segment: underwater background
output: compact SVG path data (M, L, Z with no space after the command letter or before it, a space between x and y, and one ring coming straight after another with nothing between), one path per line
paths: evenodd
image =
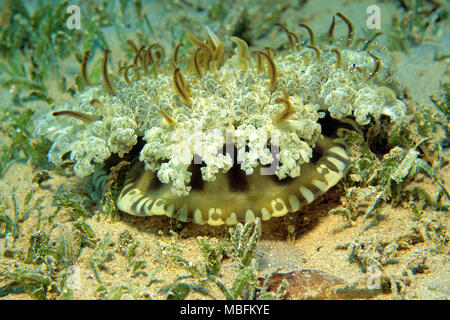
M443 0L339 1L193 1L5 1L1 3L0 35L0 299L449 299L450 293L449 242L449 168L450 34L449 3ZM179 223L166 217L135 217L119 211L116 204L123 172L119 168L110 174L106 188L99 193L89 177L77 177L74 172L72 159L66 158L57 166L46 157L53 143L37 130L44 115L75 100L87 88L82 76L85 52L90 50L89 79L103 86L102 71L105 50L110 50L109 71L118 75L124 62L136 56L133 47L155 43L163 49L162 65L169 64L178 43L187 42L186 31L202 36L209 28L231 49L233 36L246 40L250 51L270 46L278 54L290 46L286 30L299 35L301 44L311 43L309 31L298 26L301 22L314 30L317 43L324 43L332 20L339 11L350 20L361 45L356 51L369 50L381 58L381 70L388 70L392 81L388 93L405 103L407 111L401 124L389 126L382 124L362 134L346 134L346 146L351 162L346 175L335 187L295 213L281 218L220 227ZM348 38L348 25L337 18L334 33L337 46L343 46Z

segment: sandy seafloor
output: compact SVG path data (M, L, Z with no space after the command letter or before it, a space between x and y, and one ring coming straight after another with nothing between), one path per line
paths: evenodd
M423 230L429 221L443 228L441 232L446 238L445 246L437 249L435 242L425 236L422 241L398 248L392 255L396 262L383 265L380 272L398 286L386 292L374 294L363 290L353 298L368 299L448 299L450 295L450 282L448 213L427 211L421 221L414 220L409 202L394 207L389 204L382 204L379 210L385 218L358 236L363 224L361 215L348 228L341 228L346 223L341 216L328 214L329 209L342 208L345 201L342 185L338 185L296 214L284 219L276 219L263 223L262 234L256 252L259 275L263 276L275 268L285 272L304 269L319 270L327 275L339 277L349 283L356 283L367 276L356 263L349 260L347 250L339 248L357 239L368 246L372 243L398 243L399 239L411 237ZM131 286L146 293L145 298L164 299L165 295L159 288L174 281L176 276L187 273L169 264L161 263L160 244L177 246L183 250L183 257L195 264L202 260L196 238L200 236L209 238L212 243L228 239L227 228L215 228L207 226L186 225L174 235L170 235L168 219L163 217L139 218L121 214L121 221L111 222L98 212L100 205L88 208L96 213L86 221L94 230L98 238L102 238L109 232L113 243L109 248L114 256L99 273L105 287ZM440 31L430 39L425 39L422 45L412 47L406 51L388 52L385 35L380 37L375 45L387 56L392 57L392 65L400 83L406 86L412 104L430 103L429 96L439 93L441 81L450 82L449 59L435 60L436 49L443 56L450 54L449 21L439 23ZM35 189L34 198L44 197L42 217L50 216L56 208L53 196L62 183L89 185L89 179L76 178L70 169L50 172L51 178L39 186L31 180L38 170L25 161L14 161L0 180L0 191L8 206L6 210L13 210L11 194L14 194L19 205L30 189ZM327 31L333 13L341 11L354 22L356 33L365 28L366 10L375 1L335 1L315 0L302 5L294 5L280 15L284 24L294 26L301 21L307 23L315 30ZM38 231L36 227L38 217L32 216L20 224L20 237L15 241L13 257L0 257L0 286L6 283L4 276L7 271L24 266L23 260L29 245L29 238L32 233ZM148 274L162 266L162 270L154 277L161 281L146 286L147 277L143 274L131 277L132 271L129 263L117 247L118 236L126 230L141 244L137 247L135 259L147 262L144 271ZM81 250L75 264L81 272L80 287L74 290L74 299L96 299L101 297L97 289L99 285L89 265L89 258L93 249L87 246ZM382 27L389 26L393 15L403 16L404 12L396 1L384 1L379 4L382 11ZM439 188L429 177L419 174L406 188L420 186L435 197ZM157 13L169 10L169 6L153 3L145 4L153 25L158 26L157 19L170 19ZM194 31L206 25L217 26L199 13L193 13L183 9L183 15L191 18ZM222 279L226 286L231 286L236 274L234 266L224 260ZM215 285L208 284L210 296L192 292L187 299L224 298ZM450 178L450 168L447 164L437 172L448 189ZM69 57L61 64L71 73L79 71L79 65ZM62 223L72 220L68 213L61 211L52 223ZM277 38L269 33L262 42L255 41L255 45L286 40ZM1 299L30 299L26 293L5 295ZM115 40L114 34L106 26L105 33L112 48ZM296 227L293 237L287 232L286 225L288 221ZM415 263L421 271L407 276L404 270L410 270ZM44 103L34 102L29 107L48 110ZM310 296L316 298L330 298L318 290ZM261 9L270 11L274 5L268 0ZM60 102L71 97L67 95L62 94L56 97ZM121 298L132 299L132 294L125 292ZM181 13L172 8L171 19ZM343 26L339 25L336 32L345 32ZM256 12L260 5L251 2ZM5 239L0 239L1 250Z

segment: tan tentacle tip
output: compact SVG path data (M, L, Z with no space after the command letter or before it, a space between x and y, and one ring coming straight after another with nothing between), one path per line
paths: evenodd
M254 51L252 54L256 55L258 58L258 72L260 69L262 64L260 58L263 57L267 60L268 66L268 72L270 79L270 83L269 88L272 92L275 88L278 75L278 70L276 65L274 61L270 55L262 51Z
M302 23L300 23L299 26L306 29L308 31L310 38L310 45L314 46L315 44L315 38L313 30L307 25Z
M173 61L175 64L176 66L178 58L178 54L180 47L181 47L185 44L182 43L178 43L175 48L173 54Z
M299 43L299 39L297 35L286 28L283 24L279 23L274 24L277 25L279 27L285 32L288 37L289 44L291 49L294 50L296 49L296 44Z
M182 99L184 102L190 105L192 104L192 98L191 100L192 93L190 89L188 84L185 81L180 69L177 66L174 70L173 75L173 84L175 89L178 94Z
M108 60L108 56L110 52L110 50L106 49L104 52L102 73L103 79L106 85L106 87L108 91L111 95L115 95L115 91L109 78L109 75L107 69Z
M161 108L158 112L169 125L175 125L177 124L175 120L165 111L162 109Z
M237 37L234 37L234 36L229 39L232 41L238 46L238 60L243 70L246 71L248 70L248 62L249 60L248 47L247 43L243 40Z
M87 76L87 63L91 52L92 51L88 50L84 52L84 55L83 60L81 66L81 70L80 70L82 78L86 85L90 85L90 83Z
M319 48L315 45L306 45L307 48L313 49L315 53L318 60L322 59L321 58L321 52Z
M334 39L334 35L335 21L335 16L333 16L332 21L332 22L328 31L327 36L327 40L326 40L328 44L332 44Z
M350 47L351 44L353 40L354 32L354 27L352 23L346 16L339 12L338 11L336 15L342 19L344 21L348 28L348 32L347 37L346 47Z
M68 110L62 110L60 111L56 111L51 114L54 116L70 116L77 119L81 120L84 122L89 123L98 120L99 118L95 116L88 114L80 112Z
M377 74L378 74L381 69L381 64L382 66L381 60L380 58L371 52L369 51L367 51L369 55L373 58L375 62L375 66L372 72L368 75L367 80L369 80L373 78Z
M331 51L335 53L337 57L336 63L337 67L340 67L342 62L342 55L341 51L337 48L332 48Z
M275 99L275 103L283 104L285 105L285 109L273 119L273 123L278 126L284 124L296 111L289 99L287 92L284 92L284 97Z

